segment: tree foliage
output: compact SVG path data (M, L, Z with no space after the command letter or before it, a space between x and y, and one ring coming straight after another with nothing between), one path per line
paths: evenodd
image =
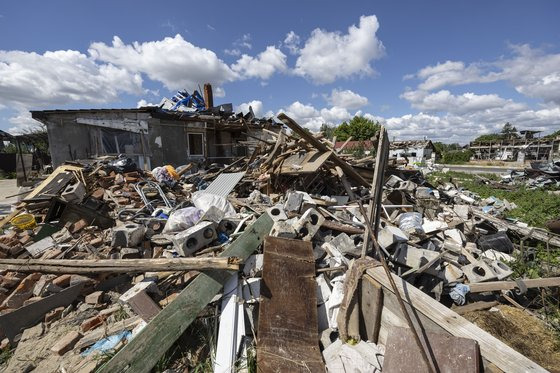
M334 136L335 131L336 127L335 126L331 126L325 123L323 123L320 128L320 132L324 135L325 138L330 139Z
M500 133L494 133L481 135L476 138L473 142L495 142L504 140L509 139L515 139L519 138L518 132L516 128L512 123L506 122L503 127Z
M362 116L355 116L348 122L344 122L334 129L334 134L337 138L337 140L344 141L348 139L351 136L353 140L363 141L372 139L377 133L381 127L379 123L368 119Z

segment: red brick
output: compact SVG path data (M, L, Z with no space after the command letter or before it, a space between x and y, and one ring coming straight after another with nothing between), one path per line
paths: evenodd
M96 291L90 294L85 297L85 302L89 304L93 304L94 305L102 303L104 293L102 292L104 291Z
M55 345L51 347L51 351L61 356L72 349L77 342L81 339L83 335L76 331L72 331L64 336L62 339L58 340Z
M80 326L81 331L85 333L86 332L93 329L98 327L103 324L105 320L105 316L104 316L99 315L95 316L85 320Z
M84 219L80 219L80 220L74 223L69 231L73 234L78 232L84 228L89 225Z
M54 284L62 288L68 287L69 286L72 275L66 274L59 276L55 279L53 280L53 284Z

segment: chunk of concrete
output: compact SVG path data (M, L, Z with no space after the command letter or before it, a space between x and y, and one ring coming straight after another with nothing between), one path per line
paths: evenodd
M297 237L297 234L292 224L288 221L276 221L273 225L271 229L270 236L276 237L287 238L293 239Z
M294 228L303 241L310 241L315 235L320 228L325 219L318 211L313 208L309 208L301 217L294 226Z
M131 223L127 223L127 224L116 227L112 229L112 234L111 247L133 247L137 246L141 243L144 238L145 233L146 229L143 225L139 224Z
M284 206L285 211L289 213L299 213L301 206L303 202L303 194L295 191L292 191L287 194L285 199Z
M511 268L502 262L498 260L491 260L493 261L488 260L487 262L492 269L498 280L502 280L508 277L513 274L513 272Z
M409 245L402 243L403 244L398 244L394 254L393 255L394 260L403 265L413 268L418 268L437 258L439 254L437 252L423 249L419 249Z
M384 249L388 248L392 245L398 242L408 242L408 237L400 228L393 226L389 226L389 225L379 231L378 236L378 242L380 246Z
M347 255L355 257L359 257L361 254L361 248L357 247L352 238L345 233L341 233L329 242L333 245L344 255Z
M212 242L217 238L216 224L213 222L204 221L190 228L171 237L174 247L181 256L188 256L203 248Z
M266 210L269 215L272 219L275 222L284 220L288 219L288 218L285 211L284 212L284 207L281 205L276 205L271 207Z
M137 314L145 321L148 322L162 309L157 304L147 293L151 289L157 288L154 281L141 281L122 295L118 300L122 303L128 304L133 310Z
M85 198L86 190L84 184L78 181L77 183L67 186L62 193L61 196L64 200L68 202L79 203Z
M450 239L454 242L462 246L465 241L465 238L463 233L457 229L448 229L444 232L444 236Z
M477 261L461 268L466 276L470 283L474 283L492 280L497 278L494 271L490 266L483 261Z

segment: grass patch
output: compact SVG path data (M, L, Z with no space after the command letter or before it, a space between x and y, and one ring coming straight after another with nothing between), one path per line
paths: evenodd
M543 228L548 220L556 218L560 216L560 198L544 189L528 189L522 185L512 190L507 190L497 189L480 181L474 174L451 171L445 174L440 172L434 172L427 177L432 184L437 185L438 182L451 181L459 186L479 195L483 199L493 196L500 199L505 199L516 204L518 207L510 211L506 212L506 216L512 218L516 218L532 226ZM484 174L483 177L493 180L499 180L499 176L492 174Z

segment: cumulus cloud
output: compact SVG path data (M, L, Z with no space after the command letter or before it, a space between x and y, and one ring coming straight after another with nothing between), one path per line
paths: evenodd
M328 103L332 105L348 109L357 109L364 106L368 104L368 99L350 90L343 90L333 89L330 96L326 98Z
M262 101L258 100L254 100L246 103L243 103L235 107L235 112L242 112L245 114L249 112L249 108L251 107L256 117L262 117L263 109L263 105Z
M119 37L115 36L110 46L102 42L95 42L90 45L89 52L92 57L100 61L111 63L132 72L145 74L152 80L161 82L168 88L172 90L184 88L192 90L196 88L200 82L209 82L217 85L237 79L237 74L212 51L207 49L198 47L185 40L178 34L174 37L167 37L162 40L139 43L125 44Z
M48 51L42 54L20 51L0 51L0 101L18 106L39 107L68 104L74 102L103 103L117 100L120 93L142 94L142 79L140 75L110 64L98 64L91 58L77 51L60 51Z
M150 103L146 100L144 99L142 99L137 102L137 108L152 106L159 106L158 104Z
M356 75L371 75L374 71L370 63L374 60L381 58L384 54L384 46L378 39L376 35L379 25L376 15L360 17L359 26L349 26L347 34L326 31L318 28L312 31L311 35L300 50L294 71L298 75L309 79L315 83L320 84L330 83L339 78L344 78Z
M283 45L289 50L290 54L296 55L299 52L300 38L294 31L289 31L291 32L287 33L285 38L283 42Z
M269 79L275 72L287 70L286 59L286 55L277 48L273 46L268 46L265 51L261 52L255 57L244 54L236 63L232 65L232 70L240 76L247 78L252 78Z
M317 109L313 106L309 104L304 104L298 101L296 101L279 111L278 113L282 112L289 116L301 125L313 131L318 131L323 123L326 123L332 125L337 125L344 121L348 120L353 116L344 108L334 106L330 108Z

